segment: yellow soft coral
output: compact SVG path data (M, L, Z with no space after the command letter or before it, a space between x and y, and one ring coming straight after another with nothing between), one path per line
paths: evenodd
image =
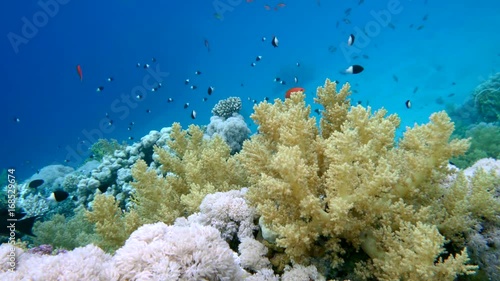
M468 146L467 140L449 140L454 127L445 112L432 114L430 123L409 129L396 147L395 132L401 121L396 115L387 115L387 111L382 109L372 113L370 108L359 106L351 107L349 101L350 88L348 83L337 93L336 84L327 80L324 87L318 89L316 101L324 107L320 124L321 132L317 130L315 117L310 117L310 107L305 105L303 93L296 93L284 102L278 99L272 104L264 102L254 106L255 113L251 117L259 126L259 134L246 141L238 157L247 170L251 184L248 197L262 215L267 227L278 234L277 245L284 248L287 255L295 261L304 262L317 253L328 253L333 266L343 263L342 256L345 250L340 241L345 241L357 249L361 248L373 259L385 259L389 253L380 237L375 234L382 229L404 230L408 224L420 227L420 223L437 226L442 218L434 214L444 209L439 203L445 191L437 184L448 175L447 159L464 152ZM440 254L444 241L441 235L436 236L434 230L421 232L432 245L439 245L438 251L432 252L434 259ZM376 275L395 274L404 277L397 269L389 269L376 262ZM434 260L425 259L415 266L434 268ZM467 273L458 269L449 274ZM458 259L462 264L467 259Z
M114 197L101 194L95 196L93 203L92 211L87 211L85 214L87 220L95 224L95 229L100 239L98 243L100 247L108 251L113 251L122 246L131 233L137 229L141 225L140 218L135 210L125 213L120 209L117 202Z

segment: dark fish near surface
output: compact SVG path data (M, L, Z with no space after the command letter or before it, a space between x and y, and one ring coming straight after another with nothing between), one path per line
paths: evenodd
M353 65L349 67L345 70L345 73L352 74L356 74L360 73L365 69L362 66L358 65Z
M210 52L210 50L209 41L206 39L204 39L204 44L207 49L208 52Z
M279 43L279 41L277 37L275 36L273 36L272 41L272 43L271 41L273 47L276 47L274 48L278 47Z
M414 94L418 91L418 86L416 86L413 91L413 95Z
M400 81L399 80L397 76L395 75L393 75L393 80L396 82Z
M0 209L0 235L10 236L11 230L20 233L28 235L35 236L32 232L32 228L35 221L38 217L32 217L24 219L25 214L16 212L11 213L7 208L4 207ZM18 221L8 221L14 219Z
M412 101L408 100L405 102L405 106L409 109L411 108L411 102Z
M36 188L40 186L44 183L44 180L42 179L38 179L31 181L28 185L28 187L32 188Z
M355 36L352 34L350 34L349 38L348 36L348 40L347 42L348 46L352 46L353 45L355 40Z

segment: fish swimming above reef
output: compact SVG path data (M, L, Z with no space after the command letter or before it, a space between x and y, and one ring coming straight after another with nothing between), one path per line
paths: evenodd
M295 92L305 92L305 89L300 87L295 87L290 89L286 92L285 97L286 98L290 98L291 94Z
M49 200L59 202L63 201L69 197L69 193L63 190L59 189L52 192L52 194L46 199Z
M0 208L0 235L10 236L12 231L28 235L35 236L32 232L32 228L35 221L38 217L32 217L24 219L25 213L13 212L9 211L7 208L3 207L4 208Z
M36 179L32 181L28 184L29 189L30 188L36 188L40 186L44 183L44 180L42 179Z

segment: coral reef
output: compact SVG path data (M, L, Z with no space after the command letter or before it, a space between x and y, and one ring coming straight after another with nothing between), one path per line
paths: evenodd
M234 159L230 157L230 148L219 136L209 140L203 138L203 133L199 127L193 125L185 132L178 123L174 123L166 149L155 145L151 167L142 159L137 161L132 170L133 180L133 205L123 211L116 200L112 197L96 197L92 205L92 210L87 216L97 226L96 231L102 238L101 244L107 249L112 249L121 246L130 233L139 225L161 221L168 224L173 223L177 217L189 215L197 211L203 198L208 194L235 189L239 189L246 184L245 177L242 170ZM117 231L124 235L116 235Z
M92 145L90 149L93 157L88 159L94 159L98 161L102 160L104 156L109 155L113 155L114 151L123 149L125 146L125 144L119 144L117 140L113 139L109 140L105 139L100 139Z
M39 190L30 190L21 184L21 207L32 215L43 217L34 227L36 247L26 250L4 244L0 246L0 280L56 280L331 280L338 278L356 280L453 280L458 276L467 280L477 270L476 278L499 278L500 180L500 163L492 159L483 159L464 171L449 164L449 159L463 154L469 146L469 141L450 137L455 126L444 112L433 113L429 123L408 128L400 140L395 141L395 132L401 121L383 109L374 112L359 105L352 108L349 100L350 86L346 83L338 93L337 85L328 80L318 89L315 101L324 107L318 127L303 93L296 93L283 101L263 102L255 106L252 118L258 125L258 133L248 139L248 129L241 116L235 113L241 106L241 100L221 102L214 117L206 132L193 124L185 131L176 123L159 131L152 131L138 142L103 154L102 162L90 161L75 171L66 167L53 167L41 174L46 182ZM47 211L43 204L45 196L57 188L65 189L74 198ZM15 255L16 272L10 272L10 255Z
M68 217L62 214L53 215L50 220L34 222L33 232L36 236L33 238L33 242L37 245L49 244L56 248L61 248L71 250L77 247L85 246L95 241L97 238L94 233L94 226L84 219L84 214L83 210L78 210L74 216Z
M238 157L248 172L251 183L248 194L249 201L255 205L270 229L278 234L276 245L282 248L291 259L300 263L310 263L317 257L327 258L334 269L343 264L347 245L355 249L361 249L368 256L367 267L371 268L370 276L383 280L413 276L427 281L429 276L439 276L440 280L451 279L460 274L470 274L475 267L464 264L468 261L467 254L462 247L455 252L446 254L444 250L445 237L437 231L444 219L434 215L444 211L442 197L445 190L438 184L451 172L447 167L448 159L464 152L469 147L466 140L449 140L454 127L444 112L433 114L429 124L408 128L397 147L393 138L400 119L394 115L386 116L386 111L382 109L373 113L361 106L351 107L347 98L351 90L347 83L337 94L336 85L327 80L323 88L318 88L316 102L324 106L319 132L314 118L310 118L310 107L305 107L304 94L296 94L284 101L276 99L273 104L265 102L255 106L252 118L259 126L259 133L246 142ZM407 259L389 264L404 253L411 254ZM490 203L493 196L489 189L482 199ZM450 198L449 204L460 204L459 199ZM413 240L405 242L403 235L412 235ZM425 268L426 273L418 273L415 268ZM425 254L426 258L410 258ZM480 214L474 214L474 219L479 219Z
M500 158L500 126L490 123L480 123L478 124L469 126L461 135L454 134L454 137L465 137L470 139L471 145L469 150L463 155L451 159L451 162L458 167L463 169L469 167L479 159L491 157L494 158Z
M227 119L222 117L216 116L211 116L209 125L207 126L206 135L210 137L217 135L221 136L226 143L230 146L231 150L231 154L235 154L235 153L240 151L244 140L248 139L251 132L244 120L243 115L235 114Z
M238 114L241 109L242 105L242 100L238 97L229 97L229 98L222 100L221 100L216 104L212 110L212 114L223 118L226 119L230 117L234 114Z
M500 120L500 71L490 77L485 81L481 84L477 86L473 94L474 102L475 106L480 116L482 121L487 122L495 122Z

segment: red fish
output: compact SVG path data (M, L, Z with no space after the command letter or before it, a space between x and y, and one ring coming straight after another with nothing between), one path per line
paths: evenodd
M303 92L301 93L305 92L305 89L301 87L295 87L290 89L286 92L285 97L286 98L290 98L291 94L295 92Z
M83 77L83 74L82 69L80 65L78 65L77 64L76 69L81 81L82 81Z

